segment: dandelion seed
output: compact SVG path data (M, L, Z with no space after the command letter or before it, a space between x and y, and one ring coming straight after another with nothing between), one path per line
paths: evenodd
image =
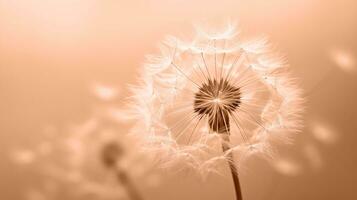
M319 122L315 122L312 127L312 133L315 138L316 139L321 142L327 144L332 144L336 142L338 138L338 136L329 125Z
M300 165L297 162L290 159L280 159L275 161L273 166L279 173L290 176L294 176L298 175L301 171L302 170Z
M275 141L290 142L290 136L295 132L299 131L302 125L300 118L303 100L301 96L301 92L295 80L290 77L286 62L269 50L266 38L248 41L242 41L239 35L231 25L226 30L213 32L200 29L192 41L183 41L174 37L169 37L161 46L161 56L148 56L148 61L144 68L141 86L135 86L132 90L133 94L130 114L136 118L137 124L132 131L145 139L144 148L158 155L164 166L186 164L190 167L196 168L203 174L212 171L217 171L218 164L225 160L229 162L236 188L237 199L241 199L239 181L236 170L241 166L245 159L253 155L266 155L270 158L273 153L272 146Z
M95 96L104 101L109 101L115 99L118 95L118 90L112 87L97 83L95 83L94 85L93 83L92 89Z
M336 48L334 49L330 49L329 52L330 57L333 62L342 70L346 72L354 72L356 69L356 62L354 57L351 53L344 49L340 49Z

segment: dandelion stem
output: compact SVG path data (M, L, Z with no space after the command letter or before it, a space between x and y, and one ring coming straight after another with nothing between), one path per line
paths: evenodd
M103 163L109 170L116 175L118 181L126 190L130 199L133 200L142 200L142 199L131 180L128 174L124 169L117 165L118 160L123 156L124 151L120 145L115 142L111 142L105 145L104 144L101 154L101 159Z
M231 173L234 184L236 200L242 200L242 193L239 180L238 173L237 169L234 163L233 153L230 151L227 155L228 164L230 168ZM223 136L224 141L222 143L222 148L224 153L225 153L230 150L229 144L229 135L228 133Z
M117 168L116 173L117 177L119 182L126 188L128 195L131 200L143 200L141 196L131 181L128 175L124 170L118 169Z

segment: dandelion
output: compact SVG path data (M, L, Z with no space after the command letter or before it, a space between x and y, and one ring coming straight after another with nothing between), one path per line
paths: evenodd
M36 188L32 188L28 194L28 198L49 199L105 199L109 200L118 199L122 199L141 200L142 198L136 186L139 182L133 181L139 179L141 184L151 185L156 177L151 166L148 157L137 151L135 139L127 135L120 132L122 124L118 124L116 119L111 119L110 115L95 113L94 116L80 124L70 126L69 130L62 132L55 131L36 147L28 150L18 150L14 152L13 157L16 162L29 165L40 170L45 177L42 187ZM106 109L102 111L106 114Z
M205 174L209 172L219 172L218 168L222 162L228 161L235 186L236 198L242 199L240 184L238 177L238 169L245 160L253 155L265 155L272 158L274 151L272 147L275 141L290 142L293 134L301 129L302 124L300 119L303 100L295 79L291 78L288 66L284 59L272 51L265 38L243 40L233 26L229 25L224 31L210 31L198 29L192 39L184 40L169 36L160 46L160 54L148 56L142 73L140 86L132 86L132 98L129 116L135 119L137 123L132 132L141 136L145 139L143 146L147 152L151 151L156 154L164 167L183 163Z

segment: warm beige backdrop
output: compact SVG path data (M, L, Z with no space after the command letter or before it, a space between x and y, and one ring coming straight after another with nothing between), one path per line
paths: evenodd
M47 125L63 126L67 123L82 121L90 112L91 106L96 103L89 88L95 82L124 88L126 83L133 83L137 72L146 54L155 52L158 42L168 34L179 35L192 32L192 22L215 22L229 19L239 22L243 33L257 35L266 34L279 49L285 53L296 75L301 78L302 86L308 93L306 128L297 138L295 146L281 149L281 158L274 168L264 161L256 160L249 163L248 170L241 175L244 194L247 200L330 200L357 200L357 144L357 59L357 0L260 0L234 1L222 0L218 1L198 0L194 1L182 0L143 0L131 1L109 0L102 1L88 0L53 0L49 1L33 0L0 0L0 200L20 200L25 186L36 184L37 178L10 162L7 151L16 145L35 144L39 134ZM202 183L193 176L173 176L163 180L163 185L155 189L143 189L149 200L164 199L180 200L185 199L233 199L233 189L229 177L212 176Z

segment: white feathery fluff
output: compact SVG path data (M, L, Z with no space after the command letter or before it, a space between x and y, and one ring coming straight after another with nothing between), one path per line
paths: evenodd
M145 152L156 154L162 166L190 166L204 173L218 170L221 161L226 161L226 154L232 150L238 167L248 158L253 155L265 155L265 157L272 157L274 153L274 146L275 142L290 143L293 135L301 130L303 106L302 90L298 86L297 80L291 77L286 60L272 50L266 38L243 40L232 24L221 31L208 31L198 28L192 40L183 40L170 36L160 45L160 54L147 56L140 78L140 85L130 87L132 94L127 115L135 119L136 123L132 130L140 139ZM208 116L195 112L194 103L200 88L210 80L219 80L224 79L232 86L240 89L239 106L230 115L230 130L229 141L230 151L223 153L221 147L222 139L221 134L212 130L208 124Z

